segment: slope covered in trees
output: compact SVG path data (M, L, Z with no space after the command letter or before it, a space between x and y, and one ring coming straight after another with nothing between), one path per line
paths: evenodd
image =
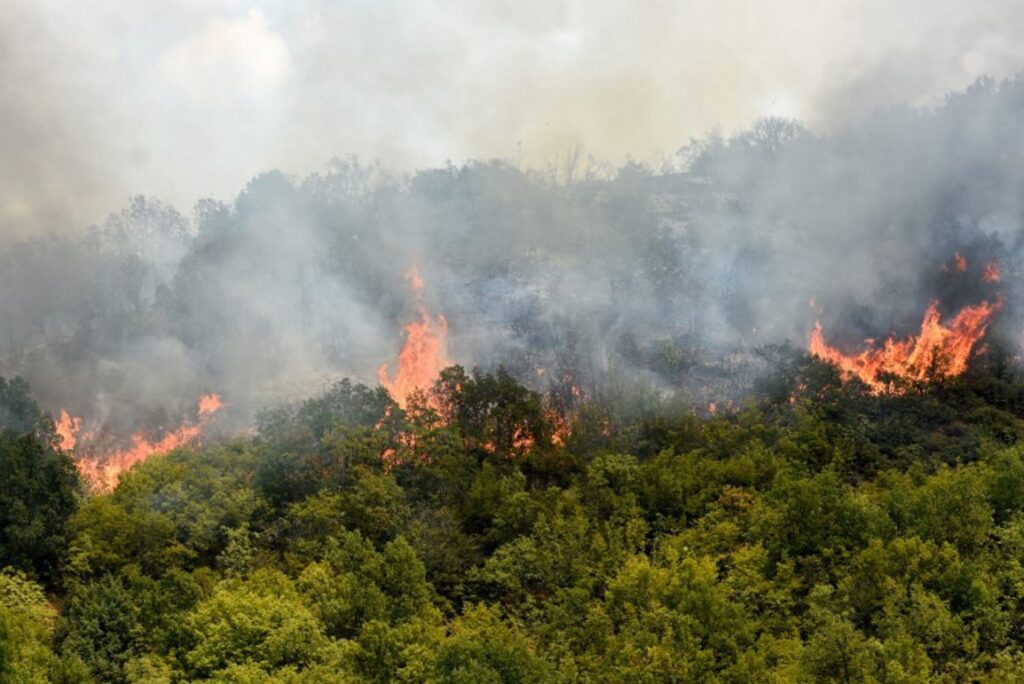
M16 682L689 682L835 681L839 682L1020 681L1024 672L1024 379L996 348L965 376L879 396L839 378L834 369L786 349L772 357L779 369L744 409L706 418L639 391L580 403L570 415L570 434L543 398L506 375L448 369L430 396L402 412L384 392L343 381L318 398L261 414L256 435L152 459L130 471L110 495L86 496L77 491L65 457L21 382L4 383L0 466L5 474L0 545L0 680ZM41 543L27 553L26 534Z

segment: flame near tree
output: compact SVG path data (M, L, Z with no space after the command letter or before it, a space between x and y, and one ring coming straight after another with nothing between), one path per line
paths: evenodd
M816 322L807 347L812 354L839 367L844 375L857 377L877 393L894 390L885 375L912 381L923 381L931 379L957 376L964 372L973 349L984 335L993 316L1001 307L1001 302L990 304L986 300L977 305L964 307L948 325L943 325L937 302L932 301L926 310L919 335L900 340L890 336L881 347L876 347L873 340L866 340L868 348L856 354L846 354L825 342L821 324Z
M81 418L71 416L66 410L62 409L61 412L60 420L56 422L55 429L56 433L61 439L61 446L64 450L69 452L74 450L81 436L82 422Z
M65 451L73 452L77 468L85 481L96 491L108 491L116 487L122 473L136 464L144 461L152 455L161 454L190 443L201 437L210 418L224 406L218 394L208 394L201 396L197 403L198 421L185 423L152 442L142 430L134 433L131 438L131 446L123 449L90 451L89 445L95 438L95 433L82 431L83 423L81 418L72 416L65 410L61 410L61 418L56 424L56 432L61 438L61 446Z
M399 406L405 408L411 395L416 391L430 388L438 378L441 371L450 364L446 351L447 322L442 314L432 318L427 312L423 295L424 281L415 268L409 268L405 276L413 290L418 319L407 323L404 327L406 338L397 360L397 368L393 378L389 376L389 363L384 363L378 370L378 379L381 385L386 388Z
M444 389L435 387L444 369L452 364L446 350L447 322L443 315L432 316L427 310L423 294L424 282L416 268L410 268L404 275L413 291L417 318L404 326L405 338L392 375L388 362L378 368L378 380L401 408L412 409L416 421L424 418L416 410L424 405L432 409L430 420L445 424L450 418L447 400L438 394L444 395ZM380 455L389 466L399 462L429 462L427 454L419 452L416 435L411 432L402 432L397 437L397 442L386 448ZM564 447L572 433L572 420L566 413L549 406L544 412L544 418L550 430L549 441L554 446ZM537 436L524 423L513 427L510 437L507 456L523 455L536 446ZM493 438L477 442L475 446L488 453L497 453L500 449ZM582 398L582 390L574 384L570 386L570 393L577 399ZM447 389L458 393L464 391L461 383L456 383ZM545 369L538 368L538 377L544 377Z

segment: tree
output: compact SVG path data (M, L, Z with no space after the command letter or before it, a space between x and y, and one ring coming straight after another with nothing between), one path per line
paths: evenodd
M439 646L433 668L437 680L459 684L520 684L551 681L552 669L536 652L535 646L519 625L502 618L496 609L479 605L470 608L452 624L450 634Z
M68 519L76 509L81 489L76 469L71 458L57 448L52 421L41 414L30 396L27 384L16 378L9 382L0 377L0 473L4 473L0 480L0 565L14 566L32 574L50 586L58 582L59 570L68 542Z
M50 681L50 673L57 663L50 646L56 613L47 603L42 588L21 573L9 571L0 572L0 681L22 684L44 684Z
M140 607L136 597L121 576L107 575L93 582L75 586L69 595L65 612L58 626L58 636L62 653L80 659L94 677L103 682L127 682L124 666L131 660L143 654L146 646L146 634L140 619Z
M208 677L235 665L252 664L269 673L281 668L290 666L300 670L329 658L329 645L319 622L303 603L291 580L279 572L270 570L256 572L248 581L233 579L226 580L217 586L210 597L198 604L186 620L194 644L184 657L194 676Z

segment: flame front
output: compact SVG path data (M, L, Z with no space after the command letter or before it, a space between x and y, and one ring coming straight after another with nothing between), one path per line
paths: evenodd
M447 321L441 314L432 319L427 312L423 297L423 280L414 267L405 274L414 292L418 319L405 325L406 339L398 358L398 368L393 378L389 377L389 364L385 363L378 370L378 379L381 385L386 388L397 403L404 408L413 392L419 389L429 389L438 378L441 370L450 364L446 352Z
M988 325L1001 303L990 304L986 301L962 309L948 326L942 324L937 302L932 301L926 310L919 335L900 340L889 337L880 349L874 346L871 340L866 341L870 347L857 354L848 355L825 343L821 324L816 322L809 341L808 349L814 355L837 366L848 376L856 376L876 393L892 390L891 384L882 376L889 375L908 380L922 381L937 378L958 376L965 371L972 349L984 335Z
M165 453L194 441L201 436L210 417L224 406L218 394L207 394L200 397L197 403L198 422L184 424L152 442L143 431L138 431L131 436L131 447L110 451L75 453L76 465L83 479L96 491L108 491L116 487L122 473L136 464L144 461L152 455ZM67 411L61 410L61 419L57 424L57 433L62 439L61 447L67 451L83 451L82 442L91 439L91 433L82 433L82 419L70 416Z

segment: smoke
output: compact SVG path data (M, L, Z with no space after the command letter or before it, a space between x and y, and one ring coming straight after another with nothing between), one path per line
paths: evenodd
M83 229L118 211L132 194L153 195L186 211L203 197L229 198L261 171L279 168L305 177L333 154L352 153L402 171L441 166L447 160L508 159L533 170L560 167L578 144L617 167L632 158L657 166L680 142L718 126L729 134L766 115L799 118L815 131L835 131L860 121L876 109L906 103L922 106L987 74L1000 79L1024 69L1024 9L1012 0L882 2L878 0L782 1L601 2L373 2L196 0L93 1L5 0L0 12L0 242Z
M729 138L711 135L682 149L666 171L631 163L616 167L578 160L554 173L532 172L503 161L465 163L400 174L350 159L333 161L325 171L301 179L274 171L255 176L232 202L201 201L190 217L157 200L140 198L89 231L21 241L0 250L0 374L26 376L45 408L65 408L118 434L177 423L202 393L221 393L233 424L243 427L260 407L309 395L344 375L373 384L376 368L398 355L404 323L419 315L404 273L415 265L425 282L423 306L449 321L449 357L465 366L506 364L525 381L541 383L570 374L576 383L596 387L627 375L698 402L739 397L759 369L754 351L759 345L787 342L803 347L816 319L840 346L891 333L914 333L929 302L937 298L946 317L966 305L1006 296L995 335L1018 341L1024 174L1024 79L997 83L983 80L929 108L893 107L829 134L814 134L793 121L768 118ZM995 259L1001 264L1001 282L985 282L984 266ZM956 250L966 258L966 270L948 267Z

